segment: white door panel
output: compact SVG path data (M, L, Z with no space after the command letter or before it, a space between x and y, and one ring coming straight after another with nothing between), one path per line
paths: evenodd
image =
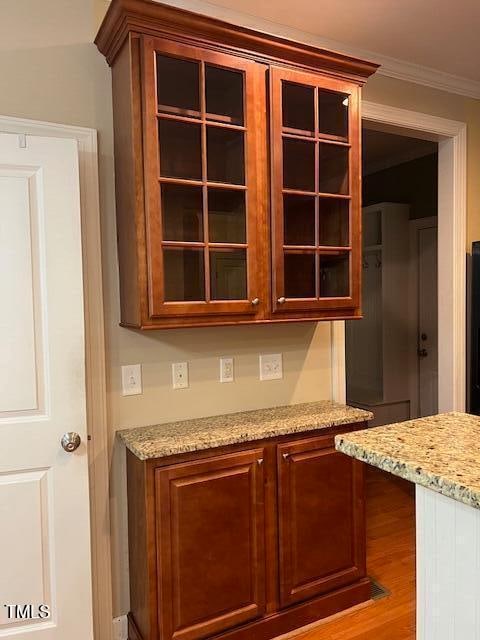
M437 287L438 274L437 263L437 227L426 227L418 230L418 279L419 301L418 351L419 355L419 413L421 417L435 414L438 410L438 310Z
M91 572L85 391L84 332L78 157L76 140L27 137L27 148L21 148L17 135L0 133L0 298L2 305L0 321L0 637L21 640L88 640L92 638ZM70 455L61 448L60 439L66 431L77 431L83 440L80 448ZM38 617L39 605L48 605L50 617ZM14 609L13 605L32 605L31 609Z

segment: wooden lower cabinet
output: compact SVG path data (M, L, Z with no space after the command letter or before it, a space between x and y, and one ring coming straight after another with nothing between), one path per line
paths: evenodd
M363 492L363 466L352 463L351 459L335 450L331 437L322 437L278 446L279 512L280 604L284 607L333 590L351 583L365 575L364 497Z
M155 460L141 461L128 452L128 481L131 612L129 616L129 640L200 640L206 638L229 640L266 640L347 608L369 598L369 583L365 571L365 542L363 465L333 450L333 439L338 430L327 435L291 436ZM344 429L364 428L364 422Z
M161 613L160 628L162 637L194 640L207 637L261 616L265 607L265 561L263 451L257 449L200 461L159 469L155 473L155 485L157 500L157 523L158 573L162 595L159 607Z

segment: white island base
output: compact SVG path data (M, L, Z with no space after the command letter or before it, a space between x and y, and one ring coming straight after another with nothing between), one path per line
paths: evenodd
M417 566L417 640L480 640L480 416L453 412L335 436L336 448L343 453L410 481L416 484Z
M417 640L480 640L480 510L435 492L420 485L416 485L417 593Z

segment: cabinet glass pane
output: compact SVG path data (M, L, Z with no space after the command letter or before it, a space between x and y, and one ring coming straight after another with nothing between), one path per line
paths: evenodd
M202 193L201 187L197 187L169 184L163 184L161 187L161 203L163 227L163 240L180 241L188 242L203 241L203 216Z
M315 298L315 253L303 254L285 253L284 258L284 279L285 297L290 298Z
M332 198L319 198L319 246L333 246L340 247L349 245L349 214L350 204L348 200L343 200Z
M314 88L306 86L287 82L282 82L282 123L284 128L299 130L312 135L314 134Z
M315 192L315 143L307 141L298 140L289 138L283 138L283 174L284 188Z
M209 181L226 183L231 184L245 184L245 168L244 135L242 131L233 130L228 128L214 127L207 127L207 172Z
M204 271L204 254L203 249L165 248L163 252L164 266L164 288L166 301L198 301L205 300Z
M320 134L324 134L338 136L344 138L348 138L348 95L321 90L319 90L319 130Z
M333 144L319 144L319 191L325 193L332 193L344 195L348 195L349 189L349 169L348 165L349 157L349 151L348 147L340 146Z
M324 255L320 255L320 298L333 297L347 297L350 295L349 288L349 255L334 255L330 256Z
M200 115L199 74L199 63L191 61L157 54L156 60L158 109L162 112L190 115Z
M284 194L284 245L306 245L315 246L315 196L304 196L298 195Z
M247 258L245 249L239 250L210 250L210 266L211 300L243 300L247 298Z
M161 176L201 180L202 175L201 164L201 125L170 120L159 120L159 129L160 167Z
M246 243L246 224L245 193L242 191L231 191L227 189L220 189L208 188L208 204L209 238L209 242L234 243Z
M206 105L207 119L242 125L244 119L243 110L244 94L243 85L243 73L206 64L205 69L206 97Z

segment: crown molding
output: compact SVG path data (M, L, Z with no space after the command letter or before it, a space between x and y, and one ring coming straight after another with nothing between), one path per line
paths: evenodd
M257 30L273 36L278 36L295 41L338 52L365 60L372 60L381 65L376 74L432 88L441 91L473 98L480 99L480 82L470 79L450 74L439 70L379 54L369 50L354 47L310 33L267 20L253 15L230 9L202 0L162 0L165 4L199 13L230 22L240 26Z
M364 52L371 58L375 56L375 61L381 65L377 72L378 74L436 89L442 91L476 99L480 99L480 81L477 81L443 72L435 69L380 55ZM358 49L356 55L360 55Z
M94 42L111 66L125 41L131 34L139 33L160 38L169 38L205 47L223 47L261 62L281 64L285 62L309 69L321 69L327 73L362 85L379 67L376 63L359 59L353 56L281 36L253 29L237 22L223 20L206 12L193 11L172 3L158 2L154 0L112 0Z

